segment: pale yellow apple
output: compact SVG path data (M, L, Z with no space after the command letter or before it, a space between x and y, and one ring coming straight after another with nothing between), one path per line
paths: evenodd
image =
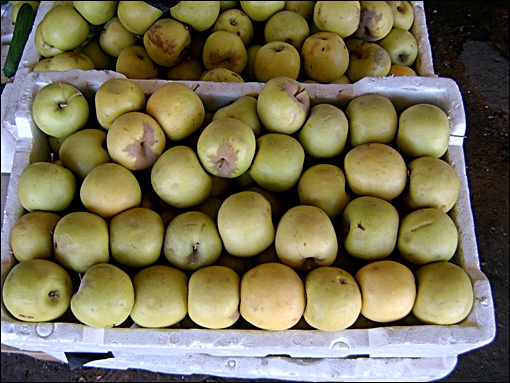
M119 1L117 9L117 15L120 21L125 28L132 33L141 36L152 26L154 22L162 16L163 11L145 1Z
M148 54L144 46L133 45L123 49L119 54L116 61L115 68L116 71L123 74L130 79L150 79L158 77L159 71L158 67Z

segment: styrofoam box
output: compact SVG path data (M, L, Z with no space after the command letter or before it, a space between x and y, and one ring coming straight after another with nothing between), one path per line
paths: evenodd
M311 98L311 104L330 103L344 109L349 101L362 94L378 94L390 98L399 112L411 105L422 102L435 104L447 113L453 131L445 158L460 175L461 190L457 203L449 213L459 229L459 247L452 261L465 269L473 284L475 299L473 309L467 318L459 324L447 326L432 325L386 326L368 329L351 328L338 332L292 329L284 331L244 330L233 329L219 330L173 328L149 329L136 327L100 329L72 323L26 323L14 319L1 304L1 338L3 344L24 350L45 352L65 361L65 352L113 352L114 358L91 362L87 366L118 368L144 368L149 370L184 374L203 373L224 376L310 380L432 380L445 375L454 368L458 355L491 343L495 335L495 317L490 283L480 269L462 145L466 126L464 108L460 92L454 80L434 77L365 78L352 85L336 85L304 84ZM108 79L123 76L115 72L68 71L64 72L33 72L26 75L5 117L5 124L16 133L17 142L13 166L7 193L1 241L1 284L16 261L10 251L9 232L24 211L17 197L17 181L23 169L30 163L50 159L47 138L35 125L31 116L32 101L39 90L48 83L63 81L76 86L91 100L98 87ZM214 111L243 95L258 95L264 83L225 83L182 81L199 95L208 110ZM168 81L161 80L135 80L148 96Z
M414 11L415 19L410 31L417 40L419 50L417 58L414 65L416 73L420 76L435 76L434 72L432 54L428 34L428 29L426 23L426 16L423 1L411 1ZM39 7L34 23L34 27L28 39L25 50L20 63L22 74L31 71L36 63L42 59L35 46L35 34L36 28L51 8L57 4L66 3L73 3L70 1L42 1Z

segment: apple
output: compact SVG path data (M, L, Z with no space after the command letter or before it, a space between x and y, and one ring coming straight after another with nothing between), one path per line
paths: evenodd
M363 40L356 38L350 38L345 41L349 52L349 63L346 74L353 83L365 77L382 77L387 76L391 66L391 59L387 51L379 45L375 43L364 42Z
M99 41L99 37L95 37L90 39L82 46L77 51L84 54L92 60L94 67L94 69L99 70L112 69L114 66L114 61L112 57L105 52L101 47Z
M190 26L195 30L201 32L211 28L216 21L220 13L220 1L179 1L178 3L170 8L170 13L172 17L182 23Z
M309 36L304 42L301 49L301 55L303 62L303 67L306 74L310 79L325 83L331 82L344 74L348 68L350 64L349 52L343 39L338 34L331 32L319 32Z
M149 208L138 207L126 210L114 216L111 220L109 226L109 241L111 257L123 265L134 267L146 267L155 263L159 258L161 254L163 246L165 228L163 220L159 214Z
M311 20L313 16L314 8L316 1L286 1L285 4L284 10L292 11L297 13L307 20L307 22Z
M63 211L69 207L73 201L76 191L76 178L70 170L49 162L35 162L30 164L21 172L18 182L18 197L21 204L26 210L30 211L39 210L55 212Z
M198 79L198 81L226 82L239 82L243 83L244 79L238 74L230 69L224 68L218 67L220 68L214 68L203 73L201 75Z
M90 70L95 69L93 61L89 58L86 54L78 52L62 52L52 57L48 65L48 70L53 71L81 70Z
M257 102L257 111L260 119L264 127L270 131L279 133L292 134L301 128L307 117L310 107L310 98L306 89L296 80L286 76L280 76L271 79L265 83L259 94Z
M163 85L151 94L146 104L146 113L150 115L157 120L165 132L166 136L173 141L177 141L182 140L188 137L199 129L204 121L205 117L205 108L203 103L199 96L189 87L183 83L171 82Z
M49 63L50 63L52 58L50 57L48 58L46 58L42 59L35 64L32 70L35 72L40 71L48 71L49 69Z
M234 33L240 37L246 47L248 47L253 39L254 31L253 23L249 17L242 10L235 8L234 8L223 11L218 17L211 29L211 33L222 30Z
M63 53L64 51L59 49L54 46L49 44L43 39L42 32L42 20L41 23L36 26L34 40L35 46L37 50L40 55L46 58L50 58L60 53Z
M242 9L250 18L252 20L256 22L266 22L273 15L277 12L283 10L285 6L285 1L240 1L240 5Z
M57 262L67 269L79 273L84 273L92 266L99 263L108 262L110 258L109 249L109 239L108 224L105 219L96 214L86 211L74 211L63 216L58 222L53 233L54 252Z
M393 26L393 12L390 6L385 1L360 1L360 19L358 27L354 34L354 36L365 41L372 42L380 40L386 36L391 30Z
M247 50L241 38L236 34L228 31L220 30L210 34L205 42L203 50L203 63L207 70L209 70L220 67L229 69L240 75L244 70L247 64Z
M238 1L219 1L220 3L220 12L223 12L229 9L235 8L238 4Z
M191 44L191 35L187 27L178 21L173 19L159 19L148 29L143 36L143 43L145 48L151 59L159 65L166 67L170 67L178 64L185 56Z
M113 160L130 170L142 170L151 167L163 152L165 150L166 138L164 131L156 120L146 113L133 111L125 113L114 120L108 131L106 140L108 152Z
M417 73L413 69L409 67L404 65L394 64L395 65L391 65L390 70L387 75L388 76L417 76Z
M150 27L163 15L163 11L145 1L119 1L117 9L117 15L120 21L125 28L132 33L139 36L143 36Z
M256 79L260 82L266 82L275 77L285 76L297 80L300 73L301 65L301 59L298 50L291 44L281 41L271 41L262 46L257 52L254 63L254 71Z
M205 71L205 68L201 60L197 59L186 58L178 64L172 67L168 68L164 74L164 78L171 80L186 80L197 81L200 77Z
M166 229L165 234L163 248L164 255L170 264L182 270L189 270L193 271L214 264L219 258L223 250L223 246L216 223L209 215L199 211L189 211L177 215L169 224Z
M361 9L359 1L317 1L313 9L313 21L317 28L321 31L333 32L344 38L353 34L358 28L360 21L360 15Z
M247 57L248 55L247 64L242 74L242 78L243 78L245 82L256 82L257 80L255 76L255 71L254 66L256 55L258 51L262 46L263 45L257 44L255 45L250 45L247 49Z
M118 1L103 1L99 2L95 1L72 1L73 5L76 10L91 24L96 25L100 25L105 23L115 16L117 11Z
M255 154L256 146L256 140L255 135L251 127L241 120L227 117L214 120L206 126L200 135L197 144L197 150L198 156L202 165L206 171L213 175L228 178L235 178L247 171L251 164Z
M137 42L137 37L131 32L124 27L117 16L115 16L108 21L103 27L102 31L100 33L99 42L103 51L113 57L118 57L120 53L124 48L135 45Z
M390 56L391 62L393 64L403 65L409 67L413 65L418 55L418 44L414 36L407 30L398 28L394 28L381 40L377 43L386 50Z
M308 268L313 268L321 266L330 266L336 260L338 249L338 242L335 230L329 217L324 210L316 206L310 205L296 205L283 214L277 226L275 237L275 246L278 257L283 263L292 268L298 268L303 266L308 261L313 261Z
M401 28L406 30L410 29L414 21L414 12L413 7L410 2L406 1L385 1L390 7L392 11L393 15L393 28Z
M139 84L130 79L120 78L113 78L107 80L99 86L95 94L94 103L95 101L96 116L99 123L104 129L108 130L114 120L122 114L132 111L139 111L145 108L146 102L146 98L144 93Z
M46 13L40 23L42 38L46 43L57 48L62 51L72 51L84 43L88 37L89 31L89 24L77 10L71 5L56 5Z
M222 118L227 117L238 119L244 122L251 127L256 137L262 133L262 124L257 113L257 99L254 97L249 95L245 95L238 98L233 102L217 110L212 117L212 121Z
M84 179L80 189L80 199L86 209L99 215L104 218L110 218L123 211L133 207L139 206L141 202L141 190L140 185L134 174L122 165L115 163L104 163L93 168Z
M73 172L79 179L84 179L89 172L98 165L112 161L112 160L106 148L106 141L107 135L105 131L98 129L84 129L69 135L59 148L58 154L63 166Z
M158 67L148 54L144 46L132 45L121 50L120 54L117 58L115 66L116 71L123 74L130 79L150 79L158 77L159 71Z
M293 46L296 50L300 50L303 43L310 34L309 26L305 18L295 12L287 10L283 10L276 13L267 21L264 27L264 35L266 42L278 41L288 43Z
M46 134L56 137L66 137L84 127L88 120L89 116L89 106L87 101L82 92L72 85L64 82L53 82L40 89L35 96L32 105L32 116L37 127Z
M447 114L439 107L431 104L423 103L410 106L400 113L396 142L397 148L407 155L413 157L418 157L429 156L439 158L444 155L448 148L450 136L450 123Z
M60 317L68 310L73 292L73 284L70 276L64 268L57 264L49 260L43 259L32 259L16 264L9 272L2 287L2 294L3 302L6 308L12 316L19 320L29 322L45 322L54 320Z

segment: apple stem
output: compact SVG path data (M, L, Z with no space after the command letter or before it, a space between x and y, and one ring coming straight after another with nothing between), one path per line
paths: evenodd
M305 87L301 88L293 95L296 97L307 89L303 88Z

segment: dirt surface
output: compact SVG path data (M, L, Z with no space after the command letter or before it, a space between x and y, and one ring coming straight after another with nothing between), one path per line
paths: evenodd
M508 2L438 1L425 1L428 28L433 54L435 71L439 76L453 78L459 86L464 100L468 127L464 145L471 199L482 270L491 282L496 313L497 335L491 344L459 356L458 364L453 373L441 380L447 382L463 381L470 382L496 382L509 380L509 335L508 330L509 298L509 246L508 237L509 223L508 136L509 90L508 77ZM232 380L222 378L200 375L185 376L153 373L142 370L114 370L90 368L78 368L71 371L68 365L59 363L36 360L28 356L2 353L1 367L1 381L32 382L94 381L98 382L115 381L119 382L154 381L171 382L182 381L219 382Z

